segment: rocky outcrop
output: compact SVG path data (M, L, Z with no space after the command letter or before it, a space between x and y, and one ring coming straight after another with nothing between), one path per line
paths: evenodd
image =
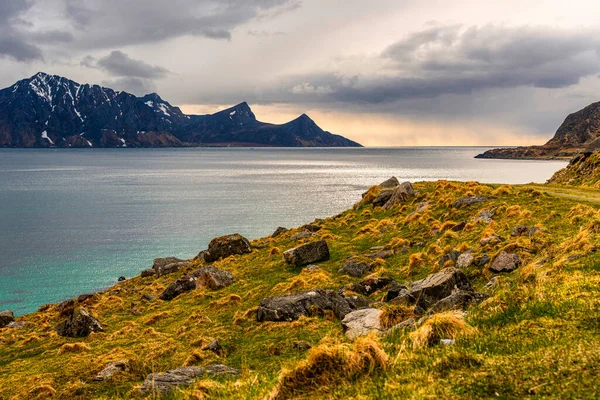
M57 334L64 337L85 337L94 332L103 332L104 329L98 320L90 315L87 311L82 308L74 308L69 316L55 327Z
M215 238L209 244L207 252L203 255L206 262L213 262L219 260L219 259L228 257L232 255L238 255L250 253L252 251L250 243L246 238L238 234L234 234Z
M217 290L231 285L234 281L234 275L230 272L219 269L212 266L206 266L198 269L190 274L192 276L196 278L196 287L207 287L212 290Z
M309 264L329 259L330 254L328 246L325 240L321 240L299 246L288 250L283 253L284 260L285 262L294 266L300 266Z
M239 370L220 364L217 364L204 367L198 367L194 366L178 368L165 372L153 373L147 376L140 389L141 393L145 394L147 393L166 394L178 387L185 387L190 385L196 380L202 377L207 376L213 377L220 376L235 376L239 375Z
M438 301L450 295L455 288L467 291L473 291L466 275L461 271L455 268L447 268L437 273L433 274L422 280L412 283L410 289L410 296L416 299L417 305L423 309L427 309Z
M374 332L379 334L384 332L384 330L380 323L380 317L383 312L381 310L372 308L367 308L348 313L342 320L342 327L348 339L352 340L358 337L367 335L370 333Z
M264 299L260 304L257 313L257 319L259 322L268 321L292 321L297 319L301 316L311 316L315 314L322 313L326 310L333 311L337 318L342 318L350 312L358 308L363 308L367 306L368 301L357 296L345 296L339 293L332 291L327 291L320 289L300 293L268 298Z
M190 275L185 275L172 283L163 291L159 297L162 300L168 301L173 299L182 294L196 289L196 278Z
M555 173L548 182L550 184L556 184L572 186L581 186L595 188L600 188L600 151L591 152L590 150L579 154L572 158L567 167L560 170Z
M405 182L400 185L394 188L392 193L389 199L383 206L384 209L388 210L399 204L403 203L413 198L416 194L412 185L410 182Z
M491 267L490 265L490 270L495 273L510 272L516 269L521 266L521 261L518 255L513 253L509 253L503 250L493 261Z
M153 264L154 274L158 277L169 274L177 272L182 268L191 266L192 264L191 262L183 260L173 257L169 257L165 258L159 258L155 259Z
M14 315L12 311L3 311L1 312L0 313L0 328L3 328L10 324L10 323L14 321Z

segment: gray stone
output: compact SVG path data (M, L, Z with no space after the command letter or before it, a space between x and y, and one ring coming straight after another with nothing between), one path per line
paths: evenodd
M458 259L461 254L458 250L452 250L441 258L438 263L439 267L443 267L447 264L446 263L450 262L455 265Z
M371 271L375 264L365 262L358 259L352 259L345 262L339 272L347 274L354 277L361 277L367 273L367 272Z
M212 266L204 266L192 272L190 275L196 278L196 288L203 287L207 287L212 290L217 290L231 285L234 281L234 275L230 272L219 269Z
M396 177L394 176L392 176L392 177L381 183L377 186L384 188L392 188L400 185L400 183Z
M348 313L342 320L342 326L346 336L351 340L352 340L358 337L367 335L372 332L381 334L384 331L380 323L381 310L372 308L367 308Z
M151 269L147 269L142 271L141 273L141 277L143 278L151 276L155 276L156 274L155 269L153 268Z
M165 258L157 258L154 260L153 267L154 270L157 275L162 268L170 264L176 263L185 261L175 257L167 257Z
M390 257L394 255L394 251L392 250L380 250L373 253L367 254L366 257L373 259L382 258L380 259L385 259Z
M388 210L399 204L403 203L413 198L416 194L412 185L410 182L405 182L395 188L389 200L384 204L383 208Z
M467 251L463 253L457 258L456 265L456 267L460 269L466 268L470 267L473 263L474 262L474 258L473 251Z
M391 198L394 192L394 188L382 188L372 203L374 208L375 207L381 207L385 205Z
M429 206L429 202L422 202L418 204L415 210L415 212L420 213L422 213L426 211Z
M398 330L402 331L406 330L411 331L415 329L416 329L416 322L417 322L415 318L410 318L406 320L401 322L389 329L390 333Z
M314 224L308 224L301 226L300 229L311 232L317 232L322 229L322 227L318 225Z
M26 322L18 321L20 322L12 321L14 322L10 322L7 326L6 324L6 328L13 329L19 329L24 327L28 325L28 323Z
M484 254L480 257L477 258L474 262L475 265L479 267L482 267L489 263L491 259L490 258L488 254Z
M239 374L239 370L219 364L202 367L184 367L160 373L153 373L147 376L144 382L140 388L141 394L149 393L166 394L178 387L185 387L191 385L195 380L204 376L235 376Z
M406 285L400 284L394 281L390 285L387 292L385 300L387 302L393 301L395 299L401 297L397 302L401 303L406 302L414 302L415 299L410 296L410 292Z
M246 238L238 234L233 234L219 237L211 240L207 251L204 255L205 262L213 262L219 260L219 259L228 257L232 255L238 255L250 253L252 251L250 243Z
M72 311L68 318L59 323L55 328L58 335L65 337L86 337L92 332L103 332L103 328L99 321L82 308L77 308Z
M352 285L348 288L353 291L368 296L372 294L389 286L393 282L392 279L384 277L368 277L362 281Z
M477 217L473 219L473 222L477 222L482 221L489 224L490 223L492 222L493 212L489 210L482 210Z
M322 269L317 265L311 264L313 265L309 265L303 268L303 271L310 272L319 271Z
M329 249L325 240L321 240L319 241L313 242L296 247L288 250L283 253L283 256L286 263L296 266L300 266L309 264L329 259Z
M210 342L201 348L202 351L211 351L217 354L219 354L222 349L222 347L219 340L215 339Z
M490 266L490 270L495 273L510 272L516 269L521 266L521 261L518 255L513 253L509 253L503 250L494 260Z
M187 275L180 278L175 281L164 290L159 297L162 300L171 300L184 293L192 290L196 289L196 278L190 275Z
M273 238L277 237L289 231L289 229L284 227L278 227L273 233L271 236Z
M303 239L313 237L311 236L315 236L315 234L307 230L304 230L291 237L291 240L295 240L295 241Z
M453 293L435 303L429 311L430 314L453 310L465 310L470 303L479 303L489 296L485 294L462 290L459 289L454 291Z
M4 328L5 327L9 324L14 321L14 315L12 311L3 311L1 312L0 313L0 328Z
M453 207L456 208L468 207L488 200L490 198L483 196L465 196L460 198L453 203Z
M450 295L455 288L469 291L473 290L465 274L461 271L455 268L446 268L439 272L431 275L424 279L413 283L410 290L410 295L417 299L417 305L425 310L440 300Z
M498 235L492 235L492 236L485 238L480 241L480 245L483 247L489 245L494 245L503 242L505 239Z
M93 379L95 381L103 381L111 379L116 373L129 371L128 362L127 360L117 360L119 361L112 362L106 365L104 369L97 374Z
M170 263L159 267L155 267L155 273L157 277L158 277L174 273L179 271L180 269L192 266L192 263L189 261L180 261L178 262Z

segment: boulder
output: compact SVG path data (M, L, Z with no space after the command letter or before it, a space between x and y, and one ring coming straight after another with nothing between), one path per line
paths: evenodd
M473 222L477 222L482 221L485 223L489 223L488 224L492 222L492 218L494 214L493 211L487 210L482 210L478 215L478 216L473 219Z
M13 329L19 329L24 327L28 325L28 323L27 322L19 321L20 322L12 321L14 322L10 322L7 326L6 324L6 328Z
M12 311L3 311L1 312L0 313L0 328L3 328L10 324L10 323L14 321L14 315Z
M315 234L307 230L304 230L292 236L291 239L296 241L314 236Z
M348 313L342 320L342 327L348 339L352 340L358 337L367 335L372 332L381 334L384 330L380 323L380 317L383 311L373 308L367 308Z
M82 308L74 308L70 316L69 316L55 327L57 334L64 337L86 337L92 332L103 332L103 328L99 321Z
M164 258L158 258L154 259L153 266L155 273L158 273L159 270L167 265L184 261L178 258L174 257L166 257Z
M357 308L366 306L367 301L356 296L344 296L339 293L331 291L325 291L321 289L315 289L315 290L294 294L268 298L261 301L257 314L257 319L259 322L268 321L290 321L297 320L301 315L308 316L321 313L326 310L331 310L340 319L350 312Z
M311 232L317 232L322 229L322 227L318 225L314 224L308 224L301 226L300 229Z
M472 249L463 253L457 258L456 263L456 267L460 269L468 268L472 265L474 261L474 257Z
M455 201L452 206L455 208L469 207L475 204L481 203L488 200L490 198L483 196L464 196Z
M379 193L373 201L372 203L373 207L383 207L391 198L393 194L394 190L393 188L383 188L385 189L381 189Z
M155 269L153 268L151 269L147 269L142 271L141 273L141 277L143 278L151 276L155 276L156 274Z
M413 283L410 290L410 295L417 299L417 305L423 309L427 309L438 301L452 294L454 289L460 289L472 292L472 288L465 274L461 271L455 268L446 268L439 272L431 275L424 279Z
M119 361L112 362L106 365L104 369L97 374L93 379L95 381L103 381L111 379L116 373L129 371L128 362L127 360L117 360Z
M489 296L485 294L462 290L458 289L448 296L436 302L429 311L430 314L453 310L465 310L469 304L481 302Z
M466 221L462 221L457 223L450 228L451 231L457 232L462 231L465 229L467 223Z
M451 250L450 252L446 254L440 259L438 263L439 267L444 267L449 261L453 264L455 264L461 254L458 250Z
M252 251L250 243L246 238L238 234L234 234L216 238L210 241L207 252L203 255L206 262L213 262L232 255L238 255L250 253Z
M389 200L384 204L383 208L388 210L399 204L407 201L414 197L416 194L412 185L410 182L405 182L395 188Z
M210 342L202 347L201 350L204 351L211 351L217 354L219 354L222 349L222 347L219 340L215 339Z
M495 273L510 272L516 269L521 266L521 261L518 255L513 253L509 253L503 250L494 260L490 266L490 270Z
M179 261L172 263L166 264L155 268L155 273L157 277L163 276L177 272L183 268L192 266L192 262L188 261Z
M392 250L380 250L373 253L370 253L365 256L372 259L373 259L382 258L380 259L385 259L390 257L394 255L394 251Z
M474 262L475 265L479 267L482 267L489 263L490 259L489 255L486 253L487 254L483 254L480 258L479 256Z
M392 177L379 184L378 186L382 188L392 188L400 185L400 183L398 179L394 176L392 176Z
M231 285L234 281L234 275L230 272L219 269L212 266L206 266L198 269L189 274L196 278L196 287L207 287L212 290L217 290Z
M278 227L273 233L271 236L273 238L277 237L289 231L289 229L284 227Z
M393 282L392 279L384 277L368 277L362 281L349 286L349 289L355 292L368 296L377 291L385 288Z
M118 278L118 282L122 282L127 280L125 276L121 276Z
M328 245L324 239L299 246L288 250L283 253L283 256L286 263L296 266L300 266L326 260L330 257Z
M196 278L190 275L186 275L178 279L171 284L163 291L159 297L162 300L171 300L180 295L186 292L196 289Z
M407 286L394 281L390 284L385 300L387 302L391 301L396 298L400 296L405 296L410 295L410 293Z
M374 265L373 263L368 263L355 258L351 258L343 264L342 268L337 272L345 273L351 276L356 277L361 277L365 274L373 269Z
M165 372L153 373L147 376L139 390L144 394L149 393L166 394L178 387L185 387L191 385L195 380L204 376L234 376L239 374L239 370L219 364L202 367L198 367L192 366L179 368Z
M483 247L489 245L494 245L504 241L505 239L498 235L492 235L492 236L485 238L480 241L480 245Z
M511 236L515 237L519 236L523 236L528 234L529 232L529 227L528 227L524 225L517 225L519 226L515 226L511 232Z

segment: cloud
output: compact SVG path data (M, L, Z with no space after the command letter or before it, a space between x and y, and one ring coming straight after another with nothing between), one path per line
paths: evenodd
M97 67L106 71L113 76L128 77L133 77L147 79L153 79L162 78L171 72L163 67L148 64L141 60L137 60L132 58L128 55L120 51L115 50L108 55L98 60L95 64ZM93 58L87 57L81 62L85 65L92 65L93 61Z
M297 85L292 88L292 93L297 94L326 94L333 93L333 89L329 86L314 86L306 82Z
M137 96L141 96L156 91L156 88L154 84L151 80L134 77L124 77L111 80L106 80L102 82L103 86L112 88L113 89L127 92L133 94Z
M298 95L298 85L331 88L329 100L362 103L384 103L407 99L430 98L448 94L467 94L491 88L514 88L524 86L540 88L561 88L575 85L584 77L597 74L600 70L600 65L598 32L580 31L567 31L544 27L524 27L482 26L462 27L454 25L433 27L412 34L388 47L376 57L378 62L387 65L388 69L347 76L341 71L301 76L289 84L289 92Z
M17 61L24 62L28 62L36 60L40 60L43 58L41 49L28 41L22 36L21 31L22 26L26 25L21 17L32 5L31 1L25 0L0 1L0 57L9 57Z

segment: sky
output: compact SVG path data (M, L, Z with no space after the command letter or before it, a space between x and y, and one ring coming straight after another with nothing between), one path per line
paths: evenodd
M0 0L0 87L6 87L39 71L60 75L82 83L94 83L140 95L155 92L187 113L210 113L247 100L260 121L284 123L305 112L324 129L342 135L368 146L459 145L521 145L546 143L568 114L600 100L600 1L506 0L493 2L469 0L442 1L434 0L55 0Z

